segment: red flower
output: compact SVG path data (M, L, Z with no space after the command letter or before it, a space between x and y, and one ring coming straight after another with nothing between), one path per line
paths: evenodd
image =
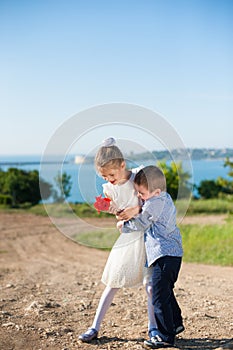
M95 209L100 213L100 211L108 211L109 209L111 200L110 199L105 197L103 198L102 199L102 195L99 196L94 198L96 198L96 202L94 204Z

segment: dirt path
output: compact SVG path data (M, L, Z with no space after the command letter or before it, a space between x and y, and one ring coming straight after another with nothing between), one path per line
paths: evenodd
M116 296L112 305L106 316L99 334L99 339L91 344L83 344L77 339L79 334L89 326L95 312L99 298L104 287L100 282L101 274L109 253L81 246L68 239L58 232L49 219L32 215L0 213L0 350L39 350L50 349L59 350L88 349L98 350L107 349L143 349L143 339L147 338L146 294L143 287L135 289L123 289ZM179 280L176 286L176 293L183 312L186 329L177 339L176 343L177 349L233 349L233 268L209 266L183 263L182 269ZM94 225L96 220L88 220Z

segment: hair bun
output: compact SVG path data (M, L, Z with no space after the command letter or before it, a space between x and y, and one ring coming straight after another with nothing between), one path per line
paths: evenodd
M110 147L116 145L116 140L112 137L110 137L106 139L102 142L102 146L105 147Z

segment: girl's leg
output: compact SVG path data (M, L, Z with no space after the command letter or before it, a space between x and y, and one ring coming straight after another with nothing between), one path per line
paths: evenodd
M116 293L119 289L120 288L113 288L106 286L105 290L104 290L100 299L98 307L96 311L95 317L92 325L91 328L93 328L98 331L99 331L101 323L108 309L109 308Z
M147 298L148 317L148 328L149 334L150 336L150 331L154 330L152 329L157 329L157 325L154 313L154 307L152 303L152 285L149 283L147 283L145 287L146 288Z

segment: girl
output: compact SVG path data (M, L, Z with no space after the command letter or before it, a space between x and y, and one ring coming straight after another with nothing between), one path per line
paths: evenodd
M144 232L134 232L131 234L121 234L111 251L102 276L102 281L106 286L99 303L92 326L84 333L79 336L79 339L85 343L97 338L101 323L116 293L120 288L137 286L143 282L143 273L145 262L145 255ZM129 219L137 215L141 209L140 203L135 190L133 181L136 173L140 168L135 169L131 171L126 169L126 164L122 153L119 148L115 145L115 138L109 138L103 142L103 146L98 151L95 158L95 165L98 172L107 182L103 187L103 191L106 197L111 198L111 204L109 212L116 215L118 219ZM155 320L152 302L152 289L150 283L145 283L148 299L149 334L152 329L157 328Z

